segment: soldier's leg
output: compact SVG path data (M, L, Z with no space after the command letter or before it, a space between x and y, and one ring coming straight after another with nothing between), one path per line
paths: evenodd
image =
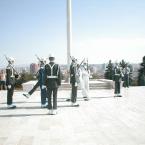
M118 94L120 94L121 82L118 82Z
M75 103L77 100L77 87L74 87L74 91L75 99Z
M13 109L17 107L14 105L13 104L13 99L14 89L14 85L12 85L10 89L7 90L7 101L8 109Z
M38 81L28 93L24 93L23 95L27 98L29 98L39 86L39 82Z
M55 109L56 111L57 107L57 90L59 89L55 88L53 90L53 109Z
M89 99L89 78L87 76L85 79L85 95L86 93L85 97L86 95L85 101L88 101Z
M39 86L39 80L34 86L28 93L28 94L32 95L34 92Z
M121 93L121 82L118 82L118 97L122 97L120 93Z
M12 94L11 96L12 92L12 88L7 88L7 105L11 105L12 103Z
M71 102L75 103L76 98L75 97L76 91L75 93L76 89L75 91L75 85L72 84L72 93L71 98Z
M129 87L129 77L128 75L127 84L128 89Z
M115 87L114 94L117 94L117 82L115 82Z
M7 88L7 105L11 105L13 103L13 99L14 87L15 86L11 85L11 88Z
M48 109L51 110L52 108L51 97L52 93L52 89L48 88L47 90L48 98Z
M46 104L46 100L47 94L46 88L44 89L40 88L41 90L41 104L44 105Z

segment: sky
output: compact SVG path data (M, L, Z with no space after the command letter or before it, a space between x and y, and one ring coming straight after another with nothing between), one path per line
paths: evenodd
M100 63L107 63L110 59L113 61L119 61L123 59L131 63L140 63L145 53L145 0L76 0L72 0L72 46L71 55L75 57L80 61L85 57L89 59L89 63L95 64ZM57 63L63 64L67 64L67 36L66 4L66 0L0 0L0 66L7 64L7 63L4 57L5 54L10 57L14 57L16 65L29 64L33 62L37 62L36 54L40 57L48 57L51 52L54 55Z

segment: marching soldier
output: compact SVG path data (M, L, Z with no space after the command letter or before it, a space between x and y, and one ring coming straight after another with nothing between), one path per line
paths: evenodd
M41 93L41 108L46 108L47 106L46 100L47 96L46 86L44 86L45 72L45 68L46 60L43 58L40 59L39 57L40 68L38 72L37 73L38 82L34 85L34 87L26 94L22 94L26 97L29 98L34 92L38 87L40 87Z
M88 64L86 60L83 62L83 64L81 68L81 74L82 72L81 76L82 76L81 82L82 84L81 83L82 93L83 97L85 101L88 101L89 99L89 80L90 72L88 68Z
M60 66L53 61L55 61L55 57L52 55L49 56L49 62L50 60L49 64L46 64L45 67L46 78L45 79L45 84L47 88L48 100L48 104L49 114L53 115L57 114L57 94L58 88L61 84L61 77ZM52 96L53 93L53 98Z
M72 62L70 66L70 83L72 87L71 96L71 100L72 106L78 106L80 105L76 103L77 99L77 89L79 81L78 71L77 64L77 60L74 58L72 58Z
M121 83L122 79L122 74L121 69L117 63L116 64L116 65L114 69L114 75L115 89L115 93L114 91L115 96L113 97L122 97L120 94Z
M13 64L14 66L14 58L7 58L6 56L6 58L8 62L8 66L6 68L6 79L7 93L7 107L8 109L12 109L16 108L16 105L13 104L13 99L14 89L16 81L17 77L18 79L18 74L15 70Z

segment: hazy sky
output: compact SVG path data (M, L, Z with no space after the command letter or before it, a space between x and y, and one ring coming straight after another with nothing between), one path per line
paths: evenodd
M73 42L72 55L80 60L84 57L88 57L90 63L102 63L107 62L110 58L114 61L118 60L119 61L124 58L126 61L133 62L140 62L145 54L145 0L72 0L72 30ZM47 57L50 52L54 54L58 63L66 63L67 46L66 43L66 0L0 0L0 66L6 63L6 61L3 55L6 54L15 58L16 60L16 64L28 64L32 62L37 62L35 55L36 54L41 57L43 56Z

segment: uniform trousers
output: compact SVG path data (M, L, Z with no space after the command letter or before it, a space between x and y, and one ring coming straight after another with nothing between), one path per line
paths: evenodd
M53 109L57 109L57 92L58 88L47 88L48 100L48 108L49 110ZM53 99L53 100L52 101L52 99Z
M115 81L115 94L120 94L120 88L121 82L117 81L116 83Z
M44 89L41 88L43 87L39 85L39 80L34 86L28 93L31 95L33 94L36 89L40 86L41 92L41 104L45 104L46 103L47 93L46 88Z
M7 105L11 105L13 103L13 99L14 89L14 85L11 85L11 88L7 88Z
M76 87L73 83L72 85L72 89L71 96L71 102L75 103L77 98L77 85Z
M123 86L125 87L129 87L129 75L126 75L125 73L124 77L124 81Z

